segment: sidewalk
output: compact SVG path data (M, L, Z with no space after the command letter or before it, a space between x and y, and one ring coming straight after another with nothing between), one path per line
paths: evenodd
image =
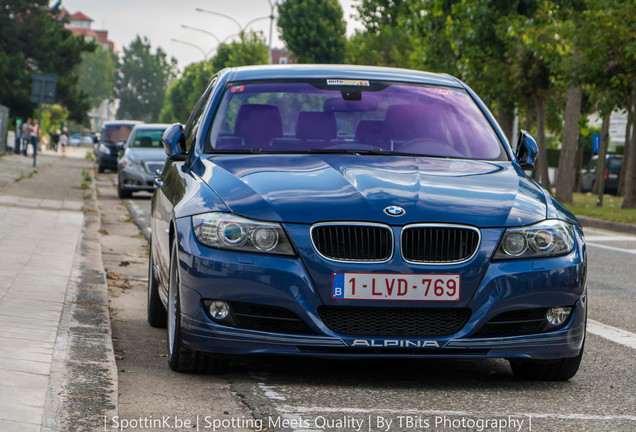
M97 240L93 246L100 250L98 235L99 219L97 213L88 211L93 195L80 187L84 181L82 169L91 169L93 163L85 159L87 148L69 148L65 157L54 153L38 154L37 167L32 168L33 158L9 154L0 159L0 430L23 431L94 430L102 414L116 412L116 376L108 316L108 301L100 254L96 260L95 253L87 239L93 231ZM77 428L66 428L75 421Z

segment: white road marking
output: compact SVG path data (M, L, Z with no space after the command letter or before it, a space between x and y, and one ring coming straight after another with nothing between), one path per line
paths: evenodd
M636 255L636 249L626 249L620 248L604 245L596 244L587 242L586 244L587 246L599 248L613 251L627 253Z
M258 383L258 387L264 392L266 397L271 400L278 400L285 401L286 399L287 398L274 390L278 388L274 386L268 386L263 383Z
M632 241L636 242L636 237L611 236L585 236L586 243L587 242L612 241L621 241L632 242Z
M616 343L635 349L636 349L636 334L614 327L589 319L587 320L587 331L593 334L609 340Z
M485 416L484 412L451 411L435 410L391 409L378 409L335 407L312 407L292 406L287 405L276 407L281 411L289 414L293 413L300 414L331 413L366 415L383 415L381 414L396 415L445 416L466 417L478 418ZM554 413L505 413L491 412L486 415L491 418L501 417L505 418L509 417L518 418L573 420L608 421L636 421L636 415L598 415L571 413L562 414Z

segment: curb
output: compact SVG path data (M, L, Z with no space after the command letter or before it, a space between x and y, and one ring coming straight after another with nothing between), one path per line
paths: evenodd
M113 349L109 307L108 288L101 256L100 225L100 214L95 208L96 200L94 194L89 206L84 206L84 224L78 245L58 331L51 369L50 385L42 427L42 431L55 432L62 430L97 430L102 428L105 419L118 416L118 388L117 369ZM93 180L92 192L96 193Z
M128 210L132 217L134 222L141 231L148 242L150 242L151 230L150 225L150 221L146 218L144 214L136 203L131 200L125 200L125 203Z
M636 235L636 225L632 224L606 221L598 219L588 217L584 216L576 216L576 217L582 225L584 227L600 229Z

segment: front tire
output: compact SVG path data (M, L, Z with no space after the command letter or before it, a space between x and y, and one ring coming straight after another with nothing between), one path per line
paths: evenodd
M578 371L583 355L584 348L583 345L579 353L576 357L550 360L540 360L510 359L510 365L515 376L522 379L540 381L566 381L573 377Z
M118 179L117 190L119 199L128 199L132 198L132 192L128 190L122 188L122 180L120 176Z
M227 359L217 358L211 358L203 353L189 349L184 344L182 339L181 320L182 320L179 290L180 278L179 274L178 247L176 240L172 244L171 249L167 313L168 349L168 362L171 369L178 372L184 372L188 373L197 372L222 373L225 369L228 363Z

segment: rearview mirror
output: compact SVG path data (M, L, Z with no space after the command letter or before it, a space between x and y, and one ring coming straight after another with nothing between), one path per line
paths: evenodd
M518 137L516 153L516 157L522 169L530 169L534 168L534 164L539 152L539 149L535 139L525 130L521 130Z
M163 134L161 141L168 158L173 159L184 159L185 155L185 137L183 127L181 124L177 123L168 127Z

